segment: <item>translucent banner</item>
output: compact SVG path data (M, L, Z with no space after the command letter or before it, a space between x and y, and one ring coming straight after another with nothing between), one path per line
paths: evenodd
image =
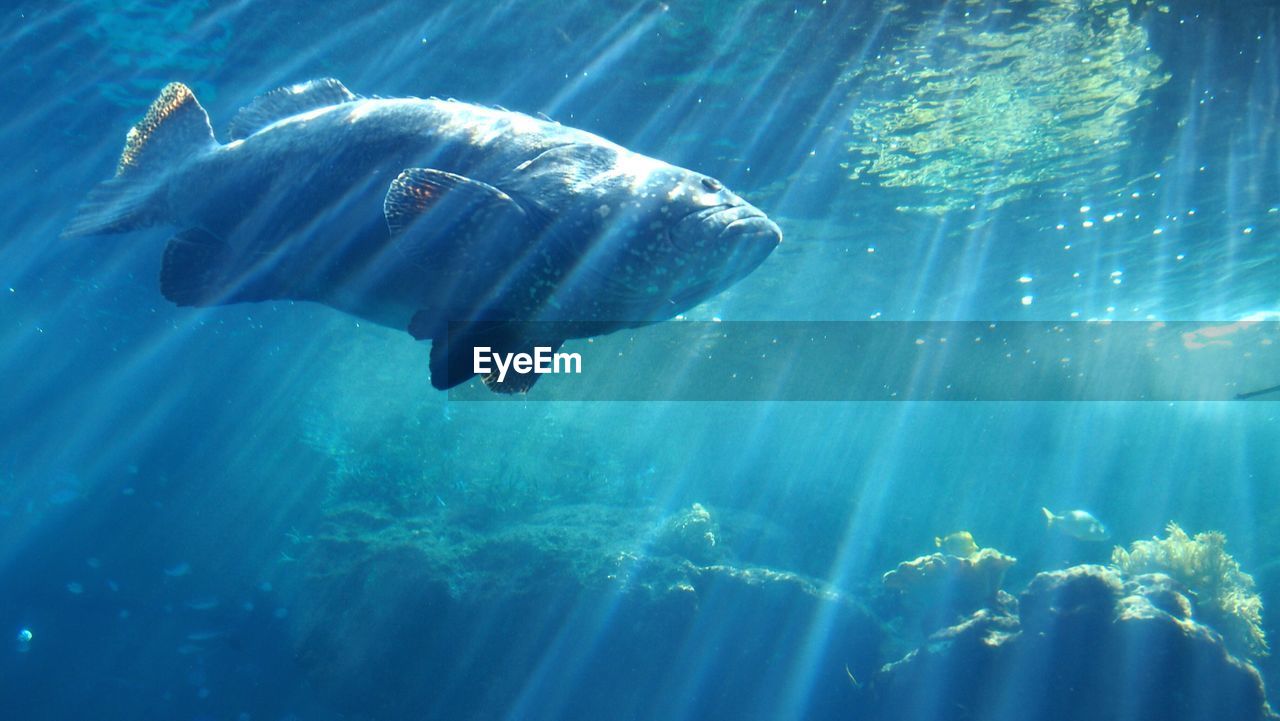
M482 373L449 391L456 400L502 400L513 396L530 401L730 401L1175 401L1280 400L1280 321L1167 322L892 322L667 322L583 338L589 332L610 329L607 325L546 323L502 324L503 333L457 329L449 346L450 372L456 379Z

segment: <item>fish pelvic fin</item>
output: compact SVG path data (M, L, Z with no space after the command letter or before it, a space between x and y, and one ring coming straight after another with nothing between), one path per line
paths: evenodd
M1056 516L1046 507L1042 507L1042 511L1045 517L1047 525L1051 527L1056 519Z
M461 327L450 327L433 337L430 358L431 385L440 390L446 390L469 380L476 375L476 348L483 346L493 354L509 357L516 353L533 354L538 347L547 347L552 354L563 345L565 339L538 336L535 331L518 323L499 321L476 321ZM491 364L487 373L481 375L481 380L489 390L499 394L527 393L541 376L535 372L520 372L510 367L497 368Z
M208 114L185 84L174 82L164 88L143 117L128 133L114 178L102 183L92 191L62 234L63 238L127 232L152 225L164 209L156 207L155 195L168 170L187 157L216 145Z

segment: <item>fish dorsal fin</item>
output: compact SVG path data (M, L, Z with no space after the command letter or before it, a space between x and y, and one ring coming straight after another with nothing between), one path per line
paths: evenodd
M177 81L164 87L143 118L127 134L126 143L117 168L117 176L133 177L162 170L166 167L179 163L194 152L216 143L207 113L187 86Z
M360 96L353 93L338 80L331 78L322 78L276 89L258 97L248 105L239 110L230 127L231 139L242 139L284 118L320 108L358 100Z

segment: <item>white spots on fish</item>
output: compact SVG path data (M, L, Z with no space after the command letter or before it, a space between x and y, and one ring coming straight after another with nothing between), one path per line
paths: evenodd
M84 588L82 584L78 582L73 581L67 583L66 586L67 591L73 595L79 595L84 592Z

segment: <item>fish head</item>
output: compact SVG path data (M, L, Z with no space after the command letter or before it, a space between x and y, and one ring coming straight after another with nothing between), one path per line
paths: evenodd
M559 148L540 157L541 169L532 166L529 171L555 172L561 191L573 196L565 204L577 209L560 221L568 236L583 239L574 252L580 279L590 278L589 286L609 298L614 312L638 321L668 318L719 292L745 277L763 262L782 240L782 230L761 211L711 177L613 146L590 145ZM575 161L551 165L550 158ZM539 190L545 198L547 182Z
M745 277L763 262L782 241L782 230L761 211L726 188L717 180L685 170L673 193L671 213L679 217L667 230L664 245L669 249L668 268L677 280L671 300L678 306L687 307L721 291Z

